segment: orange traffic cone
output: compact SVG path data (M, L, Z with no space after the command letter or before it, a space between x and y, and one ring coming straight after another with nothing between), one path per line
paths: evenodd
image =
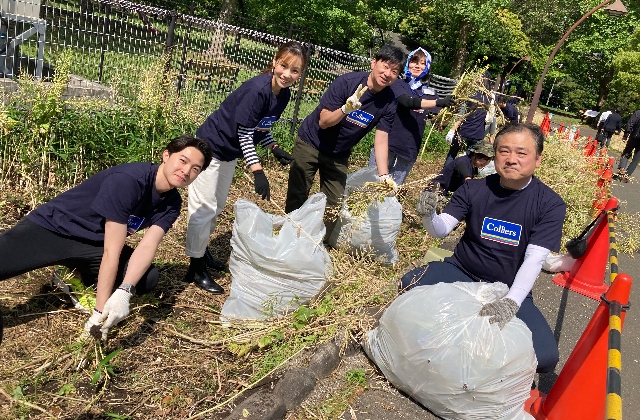
M607 194L607 188L601 188L596 191L595 196L594 202L592 204L591 216L596 217L605 208L608 201Z
M602 167L604 168L601 174L601 176L597 183L599 187L605 186L610 184L612 179L613 174L612 170L615 162L613 157L608 159L608 162Z
M532 391L530 399L525 402L525 411L533 415L536 420L597 419L605 419L607 389L606 385L607 379L609 319L609 306L607 302L618 301L622 305L628 305L632 281L630 276L620 273L612 284L597 309L555 382L548 395ZM622 329L626 313L622 311L620 316Z
M603 214L589 238L588 237L586 252L581 257L577 259L572 268L569 272L562 272L553 277L553 282L559 286L564 287L588 297L598 300L608 287L604 282L609 257L610 245L608 222L606 214ZM619 205L616 197L610 197L604 209L605 210L616 208Z

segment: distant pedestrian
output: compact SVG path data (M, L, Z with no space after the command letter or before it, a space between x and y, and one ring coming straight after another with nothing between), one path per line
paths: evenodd
M599 131L601 134L598 140L600 148L604 147L608 148L612 137L615 132L621 130L622 126L622 118L619 113L621 108L616 108L614 112L610 113L608 117L598 126Z
M623 137L627 142L621 156L618 166L618 171L613 177L627 183L629 181L629 177L634 171L640 161L640 110L636 110L627 123ZM628 161L632 157L631 163L627 165Z

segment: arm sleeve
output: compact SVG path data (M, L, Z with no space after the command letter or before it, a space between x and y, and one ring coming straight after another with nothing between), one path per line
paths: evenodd
M536 279L541 270L543 263L551 250L535 245L529 244L526 249L524 260L517 272L512 285L505 297L513 300L520 306L529 293L532 289Z
M435 212L430 216L424 216L422 219L423 225L427 231L432 237L441 238L449 234L455 227L458 223L460 221L450 215L446 213L436 214Z
M243 126L238 126L238 136L241 149L247 166L259 163L259 161L253 141L253 135L254 129Z
M275 141L272 136L270 132L267 132L264 139L260 140L258 144L263 147L265 148L270 145L274 143L275 143Z
M397 101L399 105L405 107L409 109L421 109L421 105L422 99L419 97L415 97L404 94L397 97Z

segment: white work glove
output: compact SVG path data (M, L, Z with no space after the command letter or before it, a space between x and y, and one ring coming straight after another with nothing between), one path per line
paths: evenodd
M504 298L484 305L479 313L480 316L491 316L488 323L498 323L500 330L515 316L519 309L518 304L513 300L508 298Z
M102 333L102 339L106 340L109 328L114 326L127 316L128 316L129 312L131 293L118 287L104 305L102 316L105 321L100 330Z
M390 185L393 189L393 193L392 196L396 194L399 188L397 184L393 178L390 174L383 174L385 175L380 175L377 177L379 183L385 183Z
M455 134L455 132L452 128L447 134L445 138L448 143L451 144L452 144Z
M359 85L354 94L349 97L346 102L341 108L342 111L345 115L360 108L362 104L361 104L360 100L361 96L365 93L368 88L367 86Z
M100 334L100 327L105 318L104 314L100 312L95 308L91 316L86 322L84 327L85 332L81 335L86 338L87 338L91 335L97 338Z

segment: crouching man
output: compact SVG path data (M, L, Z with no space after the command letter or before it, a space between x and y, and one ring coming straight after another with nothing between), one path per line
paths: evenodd
M428 190L423 193L416 207L429 234L435 237L444 237L463 219L466 223L465 231L451 258L412 270L402 278L401 291L417 286L435 284L440 282L473 281L501 282L509 286L509 292L502 299L485 305L479 314L483 316L490 316L489 323L497 323L501 329L515 316L524 321L532 333L533 345L538 361L537 371L541 373L553 371L560 356L553 332L533 301L531 290L548 253L559 250L566 207L562 198L533 175L535 169L540 167L544 138L539 126L517 123L505 126L498 134L494 143L496 173L485 178L468 180L455 192L450 202L439 215L435 213L438 195Z
M144 294L156 287L160 275L152 262L158 247L165 234L179 216L182 201L177 188L187 187L209 164L212 158L211 148L206 141L186 135L173 139L162 153L162 164L144 163L130 163L118 165L95 174L77 186L61 194L32 211L14 227L0 235L0 281L35 269L59 264L75 270L80 274L85 285L96 285L96 305L93 313L85 325L85 330L95 333L99 330L103 339L107 337L108 330L129 315L129 298L136 293ZM126 236L142 229L148 229L135 249L125 245Z

